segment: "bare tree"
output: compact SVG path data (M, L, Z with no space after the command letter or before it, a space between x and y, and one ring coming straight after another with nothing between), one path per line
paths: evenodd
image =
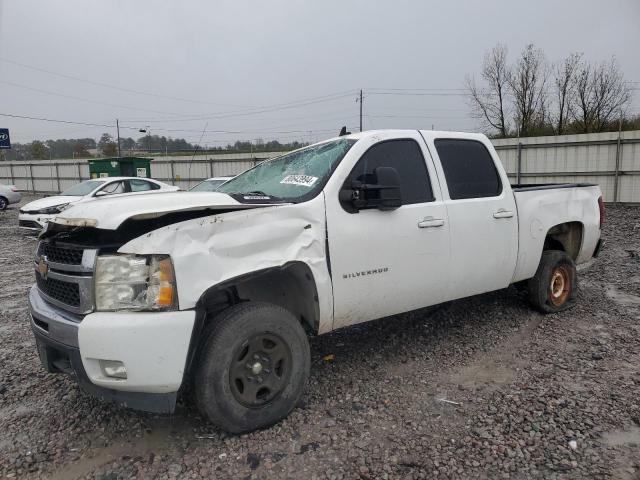
M536 127L544 124L547 120L547 96L545 91L549 70L543 52L530 44L523 51L509 78L509 84L515 107L515 121L519 128L520 134L525 135L530 132Z
M485 55L483 62L482 78L486 84L484 88L478 88L473 77L467 76L466 82L473 116L480 119L489 126L497 130L502 138L508 135L508 124L506 108L508 87L509 73L507 62L507 50L505 46L499 44Z
M577 80L577 76L581 62L582 54L576 53L572 53L560 64L556 65L554 69L554 92L557 103L557 109L555 121L555 130L557 135L562 135L565 131L568 121L571 107L571 103L574 98L574 92Z
M582 61L579 68L571 111L574 119L584 133L604 131L613 118L624 109L631 99L631 92L624 82L624 77L614 56L610 61L594 66Z

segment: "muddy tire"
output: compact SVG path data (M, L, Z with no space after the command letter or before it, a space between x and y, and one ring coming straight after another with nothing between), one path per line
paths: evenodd
M217 315L205 336L195 373L194 384L196 403L201 414L214 424L231 433L243 433L271 425L286 417L298 403L309 375L310 365L310 353L308 339L299 321L288 311L273 304L254 302L248 302L233 306Z
M535 276L528 281L528 291L530 304L544 313L553 313L562 311L574 305L578 290L576 268L573 260L564 251L551 250L543 252L542 257Z

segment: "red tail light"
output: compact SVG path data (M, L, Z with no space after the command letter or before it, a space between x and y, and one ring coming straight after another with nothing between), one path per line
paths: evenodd
M604 203L603 198L601 195L598 199L599 212L600 216L600 229L602 229L605 221L605 207Z

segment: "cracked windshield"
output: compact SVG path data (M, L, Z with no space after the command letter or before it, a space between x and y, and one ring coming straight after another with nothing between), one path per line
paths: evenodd
M351 139L339 139L296 151L265 162L229 181L220 187L217 191L225 193L242 194L246 196L267 196L273 199L288 200L294 200L314 193L320 189L338 163L356 141Z

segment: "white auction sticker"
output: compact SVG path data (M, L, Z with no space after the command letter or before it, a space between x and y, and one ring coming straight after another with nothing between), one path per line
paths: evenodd
M307 175L289 175L281 180L280 184L285 184L300 185L308 187L312 187L318 179L318 177L311 176Z

